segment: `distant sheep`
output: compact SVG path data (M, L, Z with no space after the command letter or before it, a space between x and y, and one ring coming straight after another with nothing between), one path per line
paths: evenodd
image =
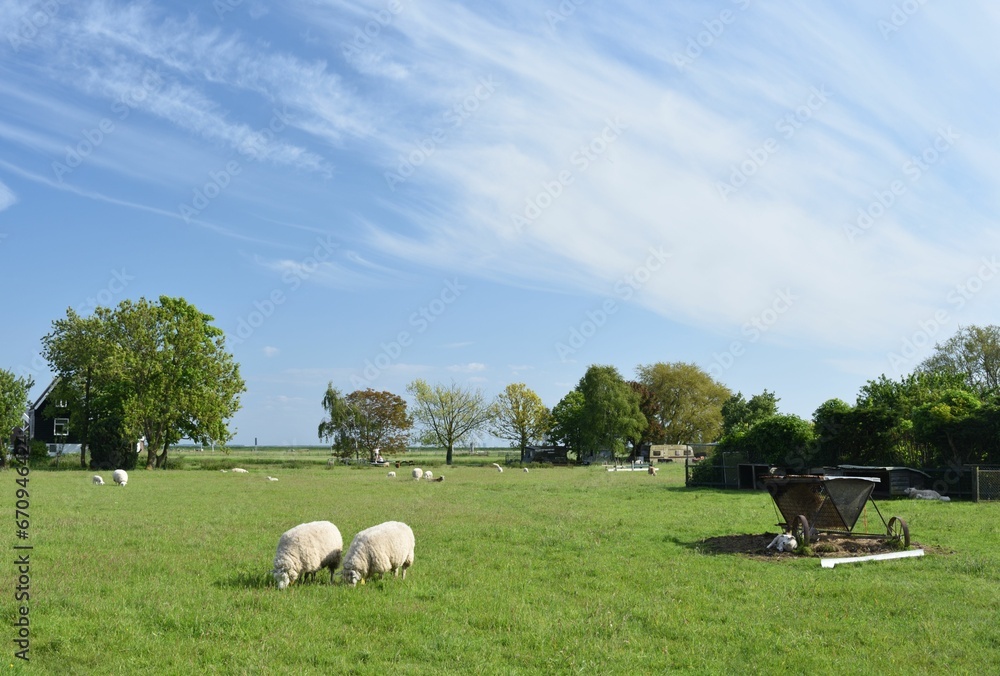
M389 471L387 475L388 478L395 478L396 476L396 475L395 471Z
M501 473L503 472L503 468L498 464L497 463L493 463L492 465L497 471Z
M524 469L523 467L523 472L526 473L530 472L529 471L529 470L526 466Z
M235 473L248 473L248 470L241 468L233 468L231 471Z
M126 471L121 469L117 469L119 470L115 470L112 477L114 482L118 485L124 487L127 483L128 479L128 475Z
M92 478L92 483L96 485L105 485L105 483L102 477L98 475L94 475Z
M226 469L220 469L219 471L223 473L227 473L229 471Z
M330 457L327 461L327 466L331 466L336 464L336 458Z
M278 478L277 478L269 476L266 477L268 481L278 481Z
M797 548L798 544L796 539L791 534L778 534L767 547L767 549L775 549L779 552L787 552L792 551Z
M440 482L444 481L444 476L442 475L433 479L433 481L438 482Z
M315 579L315 573L322 568L329 568L332 584L334 571L341 561L343 550L342 538L338 528L329 521L316 521L298 525L281 534L274 559L272 574L279 589L283 590L301 577L304 581L309 576Z
M906 495L914 499L937 500L946 502L950 502L950 498L942 495L936 491L928 489L922 490L911 487L904 491Z
M654 467L655 466L650 465L647 470L649 475L651 475L655 476L658 472L658 468Z
M411 471L411 475L413 479L418 480L422 478L423 474L423 470L420 468L415 468Z
M424 471L423 478L428 481L434 480L433 479L433 472L429 470L425 472Z
M414 562L415 539L411 528L402 522L390 521L366 529L358 533L353 540L343 560L343 581L354 587L359 581L363 583L377 574L380 577L391 571L395 577L402 570L402 578L405 579L406 571Z

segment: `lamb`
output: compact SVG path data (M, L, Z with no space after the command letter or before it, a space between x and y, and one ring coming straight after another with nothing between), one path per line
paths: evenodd
M269 476L266 477L268 481L278 481L278 478L277 478Z
M387 475L388 478L395 478L396 476L396 475L395 471L389 471Z
M776 536L767 547L767 549L775 548L779 552L790 552L797 548L798 544L796 539L790 534L784 534L784 533Z
M300 577L304 580L310 576L315 579L315 572L322 568L329 568L332 584L334 571L342 560L343 544L341 535L337 527L329 521L314 521L296 526L281 535L276 551L272 573L279 589L282 590L292 584Z
M492 465L497 471L501 473L503 472L503 468L498 464L497 463L493 463Z
M938 500L946 502L950 502L950 498L942 495L936 491L928 489L923 490L910 487L905 490L906 495L914 499Z
M233 467L232 472L237 473L248 473L248 470L241 468L234 468Z
M651 475L655 476L659 469L651 465L648 468L648 474Z
M412 478L416 480L422 479L423 473L422 469L418 468L414 468L411 473Z
M128 476L126 471L121 469L113 471L113 481L118 485L124 487L128 480Z
M103 479L100 475L93 475L92 480L93 484L98 485L105 485L105 483Z
M529 471L529 470L526 466L524 469L523 467L523 472L526 473L530 472Z
M428 471L424 472L423 477L425 480L429 481L433 480L433 472L428 470Z
M363 585L365 580L377 575L381 577L391 570L394 577L402 570L402 578L405 579L406 571L413 563L414 557L415 538L411 528L402 522L390 521L366 529L358 533L353 540L344 558L343 565L343 581L353 587L360 581Z

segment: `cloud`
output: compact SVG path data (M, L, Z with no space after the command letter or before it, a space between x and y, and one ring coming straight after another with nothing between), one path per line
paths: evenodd
M0 211L4 211L18 201L17 198L13 191L5 184L0 180Z
M263 351L264 355L269 358L273 357L279 354L280 352L279 348L271 346L264 346Z
M448 366L447 370L454 372L465 373L473 373L485 371L488 367L482 363L472 362L472 363L452 365Z

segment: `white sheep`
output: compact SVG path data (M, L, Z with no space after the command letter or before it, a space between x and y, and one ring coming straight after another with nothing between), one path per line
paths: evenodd
M790 534L784 534L784 533L776 536L767 547L767 549L775 548L779 552L793 551L798 545L797 540Z
M334 571L341 561L343 550L343 543L341 535L337 527L329 521L316 521L298 525L281 534L274 559L272 574L279 589L284 589L301 577L304 581L309 576L315 579L315 573L322 568L329 568L332 584Z
M388 478L395 478L396 476L396 475L395 471L389 471L387 475Z
M103 479L100 475L93 475L92 480L93 484L98 485L105 485L105 483Z
M948 502L950 502L950 498L942 495L936 491L928 489L923 490L910 487L905 490L906 495L914 499L938 500Z
M229 471L226 469L220 469L219 471L223 473L227 473Z
M343 560L343 579L345 583L354 586L360 581L363 585L365 580L377 575L381 576L390 571L396 576L401 569L404 580L407 568L413 564L414 556L415 538L411 528L402 522L390 521L366 529L358 533L353 540Z
M269 476L266 477L268 481L278 481L278 478L277 478Z
M127 483L128 479L128 475L126 471L121 469L113 471L113 481L120 486L124 487Z
M416 480L422 479L423 474L423 470L420 468L414 468L411 473L412 478Z
M503 472L503 468L498 464L497 463L493 463L492 465L497 471L501 473Z
M529 471L529 470L526 466L524 469L523 467L523 472L526 473L530 472Z
M248 470L241 468L233 468L231 471L235 473L248 473Z
M423 477L424 479L429 481L433 480L433 472L429 470L425 472L424 471Z

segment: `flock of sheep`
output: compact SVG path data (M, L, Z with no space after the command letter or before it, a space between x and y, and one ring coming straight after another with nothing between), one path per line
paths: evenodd
M113 472L112 478L115 484L122 486L126 486L128 479L128 475L126 471L121 469L118 469ZM94 475L92 478L92 483L96 485L105 485L103 478L99 475Z

